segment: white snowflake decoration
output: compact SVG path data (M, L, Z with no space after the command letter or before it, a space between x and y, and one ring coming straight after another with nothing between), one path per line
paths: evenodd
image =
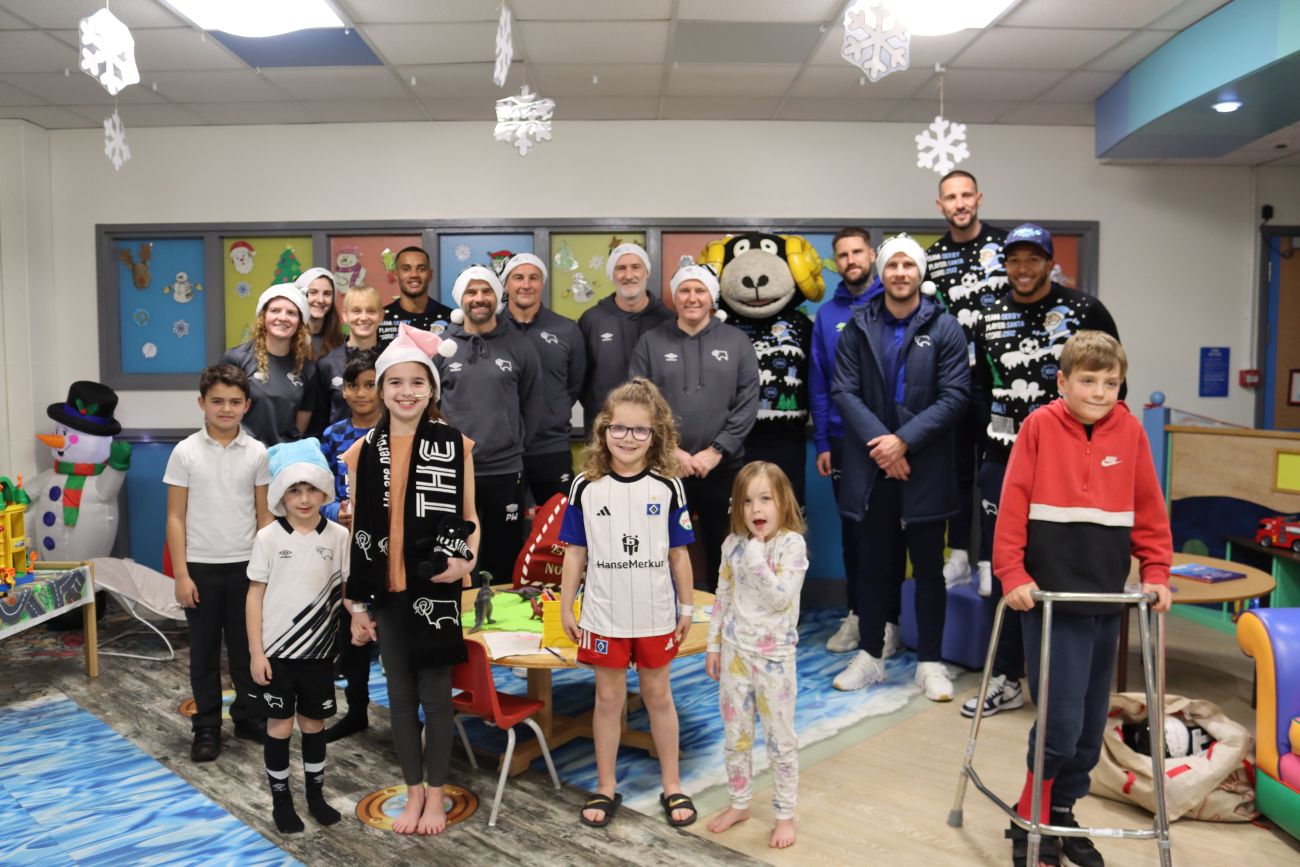
M955 165L969 158L970 154L966 141L966 125L952 122L941 116L937 116L925 131L914 136L917 147L917 167L930 169L940 174L945 174L953 169Z
M115 170L120 170L121 166L131 158L130 148L127 142L124 128L119 113L115 110L112 115L103 121L103 125L105 133L105 144L104 151L106 156L113 164Z
M178 338L185 338L189 333L190 327L188 322L183 319L177 319L172 326L172 333Z
M598 255L594 255L589 259L588 268L598 271L600 271L604 269L606 262L606 258Z
M152 359L157 356L158 349L155 343L151 342L145 342L141 348L141 352L144 358L148 359Z
M251 291L251 287L249 283L245 281L238 281L235 286L235 291L238 297L247 297Z
M139 82L140 78L134 55L134 40L126 25L105 8L80 21L81 69L97 80L108 93L115 96L126 87Z
M465 244L459 244L454 248L453 252L456 259L461 262L466 262L471 258L472 252L470 247Z
M525 84L519 95L507 97L496 101L497 122L494 134L495 140L509 143L516 148L521 156L525 156L537 142L551 140L552 118L555 107L554 100L537 96Z
M877 2L868 7L869 0L857 0L845 10L844 19L845 32L841 52L843 58L863 70L873 83L894 72L909 68L910 37L907 29L883 3Z
M513 57L512 30L512 17L509 8L503 4L496 37L496 48L493 81L496 86L501 87L505 84Z

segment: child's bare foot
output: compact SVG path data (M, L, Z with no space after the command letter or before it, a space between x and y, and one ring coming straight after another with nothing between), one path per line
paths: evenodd
M442 787L427 787L425 803L417 825L417 833L427 836L440 834L447 827L447 818L444 807Z
M769 842L769 847L779 849L787 848L795 843L796 837L793 819L776 819L774 827Z
M393 829L395 833L406 835L413 833L416 829L425 805L425 788L423 784L408 786L406 805L398 817L393 821Z
M731 807L714 817L707 824L708 830L714 833L720 833L739 823L749 819L749 810Z

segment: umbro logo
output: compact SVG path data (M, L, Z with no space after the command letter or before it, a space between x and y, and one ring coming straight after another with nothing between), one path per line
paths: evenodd
M610 516L611 512L607 506L603 506L596 512L597 516Z
M1117 465L1121 463L1121 460L1116 456L1112 455L1108 455L1100 462L1100 466L1105 467L1109 467Z
M614 337L613 333L608 332L600 333L600 338L602 342L613 342Z
M461 362L452 362L448 367L449 372L458 373L462 370L463 366Z
M670 352L664 354L665 361L670 362L676 362L678 359L678 354Z
M289 549L281 549L278 553L280 559L291 559L293 555L293 551Z

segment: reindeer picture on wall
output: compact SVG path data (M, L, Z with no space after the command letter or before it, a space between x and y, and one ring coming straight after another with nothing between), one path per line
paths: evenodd
M132 252L125 248L119 248L119 258L127 266L131 273L134 286L141 291L149 288L151 277L149 263L152 257L152 244L147 242L140 244L138 252L140 262L136 262Z

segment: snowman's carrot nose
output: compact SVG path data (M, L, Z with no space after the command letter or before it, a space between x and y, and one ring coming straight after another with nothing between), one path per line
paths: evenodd
M55 449L63 449L66 444L66 440L63 436L52 434L37 434L36 438L48 446Z

